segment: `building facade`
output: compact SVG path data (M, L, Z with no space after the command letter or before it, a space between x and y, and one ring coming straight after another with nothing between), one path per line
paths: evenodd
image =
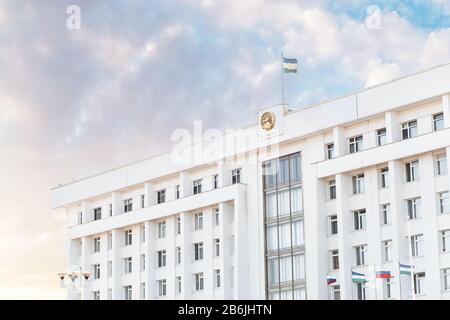
M173 154L165 154L52 189L53 206L67 213L67 237L68 271L81 268L92 272L87 287L68 298L97 299L445 299L450 298L450 181L447 162L450 151L450 65L445 65L297 111L290 110L284 104L258 112L257 124L222 137L238 138L242 133L256 137L256 146L244 145L198 161L174 162ZM206 149L210 142L205 141L183 148L189 152ZM400 264L413 265L412 276L400 274ZM389 271L392 278L375 279L375 271ZM353 282L352 272L363 274L368 282ZM327 277L334 280L327 285Z

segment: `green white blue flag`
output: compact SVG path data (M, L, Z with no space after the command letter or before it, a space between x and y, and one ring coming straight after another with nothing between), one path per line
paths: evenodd
M297 59L283 57L283 69L284 73L297 73L298 65Z
M358 283L362 283L367 282L367 280L365 274L352 271L352 282Z
M413 267L414 266L408 265L407 265L399 263L399 267L400 275L411 275Z

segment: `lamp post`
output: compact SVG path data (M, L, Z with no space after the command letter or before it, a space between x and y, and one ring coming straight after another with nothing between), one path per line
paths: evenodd
M90 277L91 273L92 272L86 271L82 271L82 269L80 266L79 270L66 273L64 272L60 272L59 271L58 276L60 279L60 287L75 291L87 288L88 286L88 281Z

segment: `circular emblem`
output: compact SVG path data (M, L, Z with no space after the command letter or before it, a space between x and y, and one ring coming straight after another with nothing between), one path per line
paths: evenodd
M265 112L261 115L260 122L262 129L266 130L267 131L272 130L275 124L275 114L272 112L268 112L270 111L266 112Z

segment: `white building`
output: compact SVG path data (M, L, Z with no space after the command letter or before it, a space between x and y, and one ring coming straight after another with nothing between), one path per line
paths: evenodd
M170 154L155 157L55 188L53 192L53 207L67 209L67 229L68 270L81 267L93 273L88 287L82 291L82 298L89 299L334 299L446 299L450 298L450 183L446 160L450 152L450 65L445 65L297 111L292 111L282 104L258 113L258 123L240 132L258 134L258 148L246 147L199 162L175 164ZM399 274L399 263L414 265L414 277ZM352 283L352 271L365 274L370 281L363 284ZM390 271L393 278L373 280L370 275L375 271ZM276 150L279 161L265 147L271 143ZM206 148L208 141L184 149ZM335 276L336 282L328 287L327 276ZM414 282L415 294L410 291Z

